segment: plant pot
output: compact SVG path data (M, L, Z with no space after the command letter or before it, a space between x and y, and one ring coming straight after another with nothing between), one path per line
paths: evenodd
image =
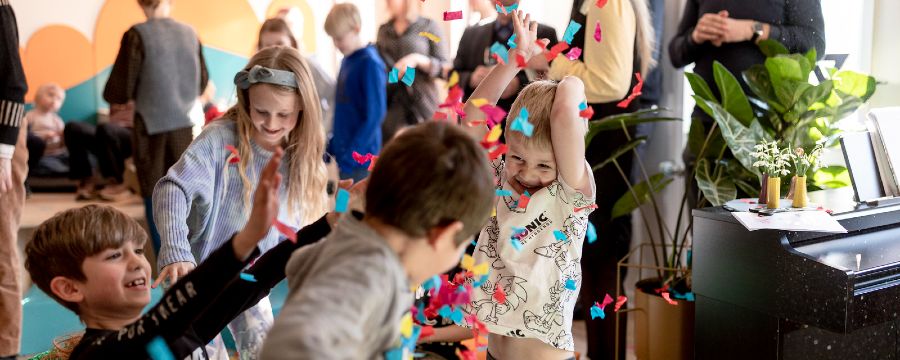
M807 187L806 180L806 176L794 176L793 187L792 194L793 192L792 205L795 208L803 208L808 206Z
M659 279L646 279L639 281L636 285L634 304L634 337L635 355L639 360L678 359L693 359L694 309L694 303L683 300L675 300L678 305L671 305L652 290L660 287Z
M780 189L781 181L780 177L768 177L767 182L767 208L772 209L779 208L780 204Z
M767 202L768 176L767 174L763 174L762 177L760 194L758 200L758 204L766 204Z

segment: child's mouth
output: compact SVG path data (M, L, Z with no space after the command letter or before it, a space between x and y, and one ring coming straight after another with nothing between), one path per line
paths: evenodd
M127 288L144 289L146 288L146 278L141 277L125 284L126 289Z

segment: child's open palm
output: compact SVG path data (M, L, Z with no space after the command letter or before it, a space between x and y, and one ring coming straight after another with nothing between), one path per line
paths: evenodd
M524 58L526 62L535 56L542 54L549 41L548 39L537 39L538 22L531 20L530 15L520 10L516 10L512 15L514 28L516 39L516 48ZM538 40L542 44L538 45Z

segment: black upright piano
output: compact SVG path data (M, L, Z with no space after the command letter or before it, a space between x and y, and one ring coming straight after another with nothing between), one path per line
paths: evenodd
M696 295L695 328L695 359L900 359L900 221L900 205L856 206L836 210L834 217L849 231L845 234L761 230L750 232L722 207L694 210L693 251L693 290Z

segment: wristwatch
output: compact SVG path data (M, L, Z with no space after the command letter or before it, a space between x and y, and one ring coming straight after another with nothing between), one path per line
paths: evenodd
M764 34L764 28L762 23L754 21L752 27L753 33L751 37L750 41L756 43L760 37Z

